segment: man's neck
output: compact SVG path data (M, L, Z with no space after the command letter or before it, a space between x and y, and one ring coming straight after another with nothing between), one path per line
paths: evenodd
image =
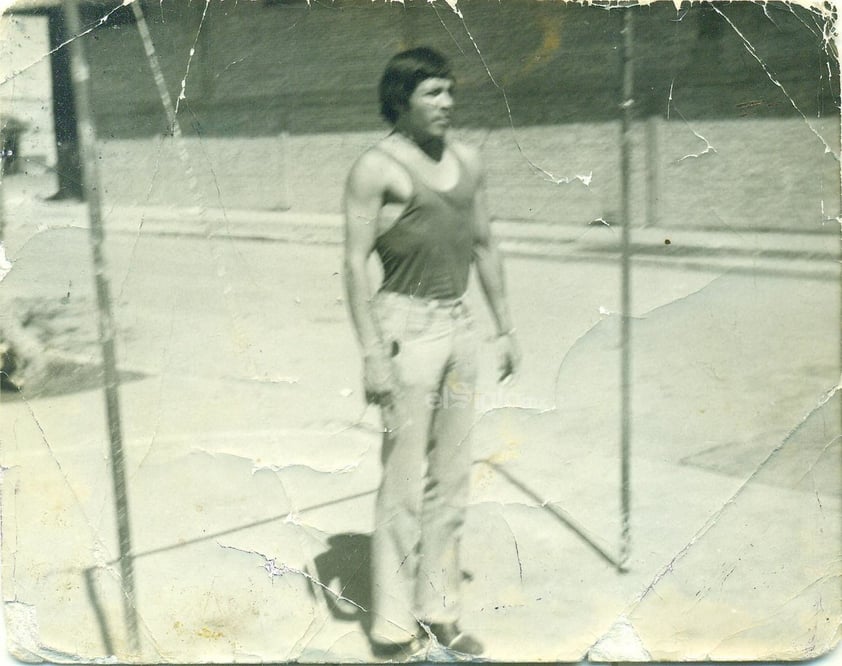
M410 143L422 151L427 156L435 162L440 162L443 156L445 147L445 141L443 137L433 137L428 135L422 136L417 136L406 130L396 127L393 133L399 136L405 141Z

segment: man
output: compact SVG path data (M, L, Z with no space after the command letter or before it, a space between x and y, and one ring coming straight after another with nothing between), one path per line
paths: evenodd
M427 634L449 650L480 655L483 645L459 629L459 542L468 496L471 459L468 437L473 421L476 340L473 322L463 300L473 262L496 326L501 358L500 379L512 377L520 360L506 300L500 258L492 241L484 194L484 174L476 150L447 139L453 105L453 79L447 59L432 49L418 48L395 55L388 64L379 87L382 114L394 130L359 158L348 176L344 204L346 222L345 277L350 311L363 354L366 401L380 405L385 429L382 453L383 477L376 502L372 555L372 648L376 656L409 655L419 647L417 636ZM371 252L378 253L384 278L376 293L367 267Z

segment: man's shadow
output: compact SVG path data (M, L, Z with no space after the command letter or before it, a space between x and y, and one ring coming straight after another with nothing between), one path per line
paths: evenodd
M371 615L369 611L371 603L371 535L348 533L331 536L328 540L328 549L314 559L315 570L309 589L318 602L318 595L325 600L328 609L335 619L347 621L359 621L366 635L370 635Z

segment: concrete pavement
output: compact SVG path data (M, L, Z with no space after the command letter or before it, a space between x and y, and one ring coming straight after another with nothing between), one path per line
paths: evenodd
M618 281L616 249L602 227L548 230L498 223L508 254L509 290L525 358L520 380L506 391L495 387L493 345L483 342L472 500L465 540L465 625L488 645L488 658L500 661L678 659L802 658L818 654L838 640L840 621L840 416L838 382L839 289L834 236L817 234L737 236L720 230L662 240L663 229L639 232L647 248L698 247L693 256L644 255L635 264L632 552L627 573L619 574L611 561L619 550ZM378 419L360 401L357 353L343 304L336 219L243 213L114 209L109 214L108 255L116 312L135 559L143 653L128 655L121 615L102 394L96 382L73 365L60 390L2 397L4 601L15 652L65 661L75 656L175 662L367 661L365 563L379 468ZM2 299L62 300L79 311L74 360L95 362L91 284L81 206L34 204L9 222L7 242L15 267L2 284ZM471 295L483 332L490 330L474 285ZM303 224L325 235L294 242ZM335 603L342 590L359 605ZM516 252L517 242L531 242L530 251ZM448 658L433 646L428 659Z

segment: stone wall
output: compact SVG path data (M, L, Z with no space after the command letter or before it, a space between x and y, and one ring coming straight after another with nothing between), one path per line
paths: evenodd
M821 122L787 119L684 121L653 121L635 124L632 146L632 222L637 225L659 225L667 227L738 227L821 230L826 219L839 213L839 163L824 145L839 146L839 125L829 118ZM323 213L339 213L345 177L355 158L383 134L371 132L194 139L184 140L192 167L186 171L171 138L122 139L102 142L103 165L102 176L106 201L126 204L197 205L193 191L199 191L198 202L211 207L273 209ZM615 218L619 208L619 123L583 123L488 130L459 130L460 138L481 147L486 163L491 214L498 219L550 222L583 225L598 217Z

